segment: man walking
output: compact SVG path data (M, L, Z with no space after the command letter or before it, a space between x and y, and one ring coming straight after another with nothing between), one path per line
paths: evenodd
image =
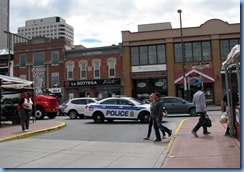
M154 130L155 130L156 140L154 141L161 141L161 137L160 135L159 128L162 132L166 132L168 133L168 137L170 137L172 134L172 130L171 130L166 127L162 125L163 111L164 105L163 100L160 99L161 95L159 92L156 92L154 93L155 97L155 107L153 109L153 114L152 114Z
M194 94L193 99L193 103L196 107L196 113L200 115L199 121L194 128L193 127L192 134L196 137L198 137L197 132L200 128L202 125L203 129L203 134L206 135L211 133L209 131L208 133L207 127L203 122L205 118L206 112L206 108L205 95L203 91L202 90L202 85L198 85L198 91Z

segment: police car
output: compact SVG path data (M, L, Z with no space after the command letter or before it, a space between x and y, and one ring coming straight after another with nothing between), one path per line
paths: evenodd
M150 104L145 104L142 102L138 100L131 97L122 97L118 96L120 97L111 97L103 99L95 103L91 103L86 106L84 113L85 117L88 117L93 119L95 123L103 123L106 119L108 122L112 122L114 120L140 120L140 122L145 123L149 122L150 110Z

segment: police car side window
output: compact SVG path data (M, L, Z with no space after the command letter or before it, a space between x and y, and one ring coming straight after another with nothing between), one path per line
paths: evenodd
M117 100L115 99L110 99L108 100L107 100L101 103L102 104L109 104L116 105L117 104Z

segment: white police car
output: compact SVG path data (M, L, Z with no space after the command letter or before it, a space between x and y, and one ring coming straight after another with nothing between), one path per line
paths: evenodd
M85 117L89 117L93 119L95 123L103 123L106 119L108 122L112 122L114 120L139 120L143 123L145 123L149 121L150 111L150 104L145 104L138 100L131 97L110 97L101 100L95 103L91 103L86 106L84 113Z

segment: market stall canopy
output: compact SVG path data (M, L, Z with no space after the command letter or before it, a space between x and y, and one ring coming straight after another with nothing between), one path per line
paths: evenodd
M234 46L231 50L227 57L226 62L225 60L222 64L222 67L225 68L232 64L239 62L240 62L240 44L239 46L238 44Z
M0 89L1 87L1 93L4 94L13 94L23 92L29 90L33 90L33 83L34 82L30 81L20 78L16 77L12 77L4 75L0 75L1 84Z

